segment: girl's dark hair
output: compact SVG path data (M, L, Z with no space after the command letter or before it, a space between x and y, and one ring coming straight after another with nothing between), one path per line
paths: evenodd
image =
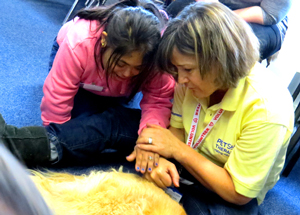
M97 33L103 26L107 34L106 41L107 45L106 47L112 48L113 52L109 58L106 73L106 79L107 85L109 88L108 78L112 73L118 61L121 57L134 51L142 52L144 55L142 63L142 68L139 74L131 78L131 93L128 99L129 100L147 83L158 73L158 70L154 70L154 58L160 39L161 32L165 24L165 19L160 12L158 7L152 2L145 0L140 1L136 0L125 0L109 6L102 6L89 9L84 9L78 12L76 16L83 19L90 20L95 20L99 21L99 27ZM96 41L94 57L98 68L102 67L102 57L106 48L101 48L101 37Z

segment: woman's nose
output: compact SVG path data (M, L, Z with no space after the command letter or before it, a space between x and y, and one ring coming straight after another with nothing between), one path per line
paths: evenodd
M180 84L184 84L188 82L188 80L186 76L184 75L185 74L179 71L178 72L178 83Z

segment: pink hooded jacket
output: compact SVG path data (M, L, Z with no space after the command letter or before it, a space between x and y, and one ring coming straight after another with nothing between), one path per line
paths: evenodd
M80 86L90 91L101 96L110 96L114 97L127 96L130 94L129 87L129 81L121 81L113 78L109 78L109 90L106 85L105 70L97 70L96 63L94 57L94 48L95 44L103 30L94 33L98 26L96 21L92 21L76 18L65 24L58 33L57 40L60 47L57 53L51 70L45 81L43 88L44 96L41 103L41 117L45 126L51 122L61 124L71 119L71 113L74 103L74 98ZM175 82L173 78L168 73L153 79L149 85L147 91L143 91L143 98L140 104L142 111L142 116L138 133L140 133L142 129L146 127L146 123L156 124L166 128L169 124L169 119L172 105L171 100L173 97Z

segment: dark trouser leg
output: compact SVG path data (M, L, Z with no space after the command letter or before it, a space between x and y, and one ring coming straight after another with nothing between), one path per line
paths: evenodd
M239 214L248 215L258 215L258 204L256 199L251 200L250 202L246 204L241 206L230 203L224 200L219 196L215 193L211 191L206 188L193 177L186 169L181 166L178 162L171 159L170 161L175 164L180 171L180 176L185 179L195 183L192 185L188 185L181 183L178 189L182 196L180 202L183 206L186 211L188 215L201 215L205 214L216 215L241 215Z
M256 198L252 200L245 205L241 206L229 203L224 200L216 194L202 186L201 184L193 185L182 185L181 183L179 190L183 196L180 202L183 206L186 211L188 215L198 215L202 214L219 215L219 214L226 215L241 215L239 214L248 215L258 215L258 206Z
M141 111L136 109L130 109L120 106L119 106L109 108L101 113L94 114L89 116L79 117L73 119L61 125L51 123L47 128L48 132L56 137L56 140L52 142L56 146L58 153L58 162L63 158L65 160L84 160L97 159L103 150L109 148L114 149L127 155L132 152L133 149L138 136L137 133L139 127L139 123L141 115Z
M56 40L57 38L56 36L53 42L53 45L51 51L49 61L49 71L51 70L54 60L54 59L59 48L59 46Z
M128 156L132 152L137 140L138 136L137 132L139 127L139 123L141 118L141 110L137 109L131 109L123 107L124 98L104 97L97 95L80 88L74 99L75 104L72 113L72 119L63 124L56 124L52 123L46 128L52 140L51 141L55 146L58 153L58 157L57 161L75 161L94 160L98 158L104 149L114 149Z
M110 97L100 96L90 92L82 88L79 88L77 94L75 95L74 102L74 106L71 112L71 115L72 119L80 117L84 117L94 115L92 114L100 113L111 107L119 106L125 102L125 98L123 97Z
M254 33L257 37L259 41L260 45L260 56L261 60L265 59L269 57L275 53L280 50L282 44L280 31L276 25L266 26L258 24L253 23L249 23Z
M0 115L0 139L3 144L21 161L28 165L32 165L45 163L45 162L49 161L50 155L49 142L48 138L46 134L46 128L39 126L35 126L18 128L14 126L8 125L5 122L1 114Z
M185 7L190 4L196 2L193 0L175 0L177 1L172 1L172 3L171 3L167 6L166 11L167 12L169 16L173 18L177 16L180 11L184 9L184 7Z

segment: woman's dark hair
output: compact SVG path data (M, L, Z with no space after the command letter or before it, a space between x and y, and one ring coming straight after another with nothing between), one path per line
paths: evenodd
M99 25L98 32L103 26L107 34L106 41L107 45L106 47L112 48L113 52L109 58L106 73L106 81L108 86L108 77L111 76L115 66L120 58L125 55L137 51L142 52L144 55L142 62L142 68L139 74L131 78L131 93L128 100L129 100L147 83L155 76L158 71L154 69L154 58L160 39L161 32L165 24L164 18L159 9L154 3L149 1L125 0L109 6L104 6L81 10L77 13L77 17L88 20L99 20ZM98 68L102 67L102 57L106 48L101 48L101 38L100 36L95 46L95 60Z

